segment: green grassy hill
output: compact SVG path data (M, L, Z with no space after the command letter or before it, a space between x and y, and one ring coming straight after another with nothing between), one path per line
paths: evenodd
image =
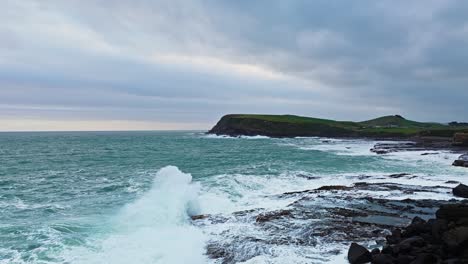
M299 116L291 115L267 115L240 114L236 115L225 115L208 133L236 136L243 135L262 135L274 137L318 136L331 137L361 137L396 138L405 138L422 135L423 136L434 136L451 137L455 133L459 131L468 131L468 127L455 127L437 123L432 123L418 122L406 119L398 115L381 117L363 122L339 121Z

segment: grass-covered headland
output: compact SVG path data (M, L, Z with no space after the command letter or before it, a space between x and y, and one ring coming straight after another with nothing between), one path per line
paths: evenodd
M339 121L291 115L267 115L245 114L233 114L224 116L220 120L209 132L213 134L235 136L239 136L243 135L250 136L260 135L274 137L322 136L325 137L360 137L383 138L408 138L418 136L451 137L458 132L468 132L468 126L446 124L427 122L419 122L408 120L398 115L380 117L375 119L361 122L343 121Z

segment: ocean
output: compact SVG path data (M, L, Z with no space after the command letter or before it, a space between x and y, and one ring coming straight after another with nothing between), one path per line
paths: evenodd
M396 200L411 199L453 199L449 189L455 185L449 181L468 182L467 169L450 166L458 155L447 151L412 151L378 155L369 151L377 141L316 138L275 139L264 137L231 138L209 135L196 131L175 131L171 132L74 132L0 133L0 263L113 263L171 264L194 263L346 263L346 250L351 242L346 239L330 239L333 235L332 227L327 227L319 213L325 205L335 207L361 197L383 198ZM417 186L416 191L372 189L347 192L345 197L335 192L325 192L308 199L310 217L279 217L280 221L272 223L259 221L258 215L287 209L301 197L283 194L315 189L323 186L338 185L350 186L363 181L373 183L394 183L406 186ZM319 226L328 231L329 235L319 236L317 232ZM198 216L202 220L192 220L190 216ZM387 177L396 174L403 174L397 177Z

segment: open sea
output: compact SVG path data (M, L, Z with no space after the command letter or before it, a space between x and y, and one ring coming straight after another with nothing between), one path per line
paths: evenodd
M312 138L276 139L260 137L230 138L195 132L72 132L0 133L0 264L20 263L139 264L263 263L346 263L345 254L350 241L343 241L331 244L315 239L313 245L275 242L282 236L281 229L273 234L250 218L235 217L237 212L252 212L256 210L275 210L285 208L295 200L279 195L286 192L309 190L326 185L350 185L361 181L399 183L408 185L454 187L446 181L468 182L467 169L450 166L458 155L447 151L432 151L428 156L416 151L377 155L368 151L377 141ZM364 195L397 199L452 199L449 189L442 189L438 192L419 192L411 193L370 191ZM219 259L207 258L207 245L214 243L229 245L236 254L229 258ZM213 215L222 220L197 223L189 218L195 215ZM387 178L381 176L408 172L416 177ZM321 219L313 219L308 224L312 227ZM288 236L295 233L289 229Z

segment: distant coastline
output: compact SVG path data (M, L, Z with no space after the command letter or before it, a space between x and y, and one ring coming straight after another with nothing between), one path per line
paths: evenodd
M419 122L406 119L400 115L386 116L362 122L339 121L291 115L263 115L241 114L230 114L222 117L219 121L208 133L210 134L234 136L253 136L286 137L317 136L325 137L354 138L402 139L407 139L419 137L436 137L450 139L458 132L468 132L468 126L454 122L447 124L423 122Z

